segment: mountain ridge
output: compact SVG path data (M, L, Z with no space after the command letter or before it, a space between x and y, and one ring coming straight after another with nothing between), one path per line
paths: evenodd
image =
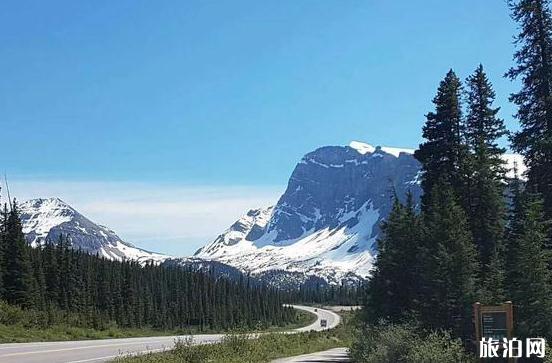
M142 249L122 240L114 231L102 225L93 222L61 199L56 197L31 199L18 205L22 226L27 241L31 246L36 247L48 242L56 243L62 235L68 237L72 246L92 254L96 254L105 258L117 260L130 259L138 261L152 260L157 261L164 260L167 256Z
M293 274L302 272L309 276L321 277L331 283L368 278L377 252L377 242L381 223L389 214L394 196L401 198L411 192L417 204L422 193L420 185L421 165L413 156L415 149L375 146L354 140L348 146L325 146L308 153L299 161L291 175L285 192L274 206L251 210L210 243L197 251L195 256L225 263L256 275L267 275L271 271ZM510 170L507 177L513 177L513 167L517 164L519 174L525 171L522 156L507 153L504 157L506 166Z
M36 199L21 203L21 217L25 235L30 245L37 246L48 240L56 240L61 234L69 235L74 247L112 259L132 259L141 262L150 261L185 266L195 269L215 269L229 275L236 275L238 271L277 285L292 286L310 281L317 284L323 281L333 284L354 282L368 278L377 252L377 243L381 222L388 216L395 194L401 198L410 192L417 203L422 193L420 185L421 165L413 156L414 149L374 146L353 140L348 146L323 146L303 156L294 168L285 191L274 206L249 210L226 230L189 257L168 256L144 250L122 240L109 228L94 223L59 198ZM519 173L524 171L523 159L518 155L508 153L505 157L506 166L511 169L517 163Z

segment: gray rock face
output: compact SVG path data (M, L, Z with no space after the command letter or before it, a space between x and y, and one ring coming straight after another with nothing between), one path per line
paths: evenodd
M273 216L267 227L267 232L276 231L275 243L298 238L308 231L316 231L326 228L334 229L345 223L351 226L359 222L353 217L343 221L343 217L358 210L367 203L379 211L381 218L386 217L390 210L393 194L402 198L409 190L417 200L422 192L416 180L421 165L411 154L402 152L398 157L378 148L372 153L363 154L351 147L328 146L320 148L306 155L296 167L291 176L286 190L276 205ZM372 235L373 237L379 232L379 224L375 224Z
M197 257L216 260L233 266L266 280L273 280L276 285L289 285L291 280L301 284L312 278L319 278L331 283L357 280L369 276L376 250L375 243L380 232L380 223L390 212L394 195L404 199L409 191L417 202L421 194L419 182L420 164L412 155L412 150L373 147L362 143L354 142L349 146L332 146L322 147L305 155L296 166L292 173L286 190L274 207L251 210L216 239L195 253Z

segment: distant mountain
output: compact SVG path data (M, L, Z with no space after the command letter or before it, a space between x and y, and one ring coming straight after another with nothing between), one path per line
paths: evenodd
M388 215L391 209L393 196L404 197L409 190L418 202L422 192L420 185L421 166L413 156L413 150L400 148L376 147L360 142L353 142L348 146L329 146L320 148L304 156L294 169L286 190L275 206L251 210L213 241L197 251L195 256L222 262L277 284L303 283L311 278L321 278L330 283L337 283L365 278L369 276L377 250L376 242L380 232L380 224ZM523 167L521 156L507 154L506 161L510 168L516 161L521 172Z
M114 232L106 227L97 224L85 217L59 198L50 198L46 199L35 199L24 202L19 205L23 231L29 244L34 247L43 244L47 241L58 242L60 235L68 236L72 246L92 254L96 254L114 260L130 259L140 261L152 260L161 261L167 258L167 256L141 249L127 242L122 241Z
M139 248L130 243L124 241L111 230L104 226L98 225L87 218L59 198L50 198L46 199L35 199L24 202L19 205L21 219L24 233L29 244L34 247L42 245L48 241L56 243L59 239L60 235L67 236L73 248L77 249L112 260L132 260L144 263L151 261L162 264L168 267L184 267L193 271L200 271L213 274L218 277L239 278L243 276L243 272L236 268L217 261L191 257L175 258L170 256L152 252Z
M409 190L417 203L422 193L419 182L421 174L420 163L414 158L412 149L376 147L360 142L353 142L348 146L325 146L305 155L294 169L285 192L274 206L250 210L213 241L197 251L193 257L177 258L147 251L123 241L110 229L92 222L60 199L56 198L30 200L20 205L23 230L30 245L37 246L48 240L56 242L61 234L69 236L73 247L115 260L130 259L142 262L151 260L170 266L182 266L194 270L209 271L218 275L237 277L243 273L280 287L294 287L302 285L353 283L369 276L377 253L377 240L380 233L380 223L389 215L394 194L403 198ZM523 160L519 155L505 155L506 164L510 169L517 163L520 174L524 171Z

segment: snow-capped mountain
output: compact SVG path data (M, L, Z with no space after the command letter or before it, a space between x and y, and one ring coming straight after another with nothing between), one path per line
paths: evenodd
M114 260L130 259L140 261L154 260L161 261L168 257L138 248L131 244L123 241L110 229L92 222L66 203L56 197L47 199L35 199L24 202L19 205L19 209L24 233L29 244L35 246L51 241L55 242L59 240L60 235L68 236L73 247Z
M114 260L130 259L140 261L152 260L169 265L180 265L196 270L211 270L223 275L237 276L241 271L278 286L285 287L314 283L355 281L369 276L377 250L376 242L379 235L381 222L390 212L393 196L404 197L409 190L417 202L422 192L420 186L420 164L413 156L414 150L388 147L376 147L360 142L353 142L348 146L325 146L305 155L294 169L285 192L274 206L251 210L210 243L199 250L191 257L176 258L144 250L122 240L112 230L91 221L58 198L36 199L25 202L19 205L24 232L30 245L37 246L48 240L56 242L61 234L69 236L73 247ZM505 155L506 165L511 169L516 163L520 174L524 172L523 159L518 155Z
M360 142L353 142L348 146L329 146L320 148L304 156L294 169L286 190L274 207L251 210L211 243L196 252L197 257L219 261L277 283L288 280L291 276L304 280L310 277L320 277L331 283L369 276L377 249L376 241L380 232L380 223L390 212L394 194L402 198L409 190L417 202L422 192L419 184L420 174L420 164L413 156L414 150L388 147L376 147ZM506 155L506 163L510 168L517 162L519 171L523 172L522 158L516 155Z

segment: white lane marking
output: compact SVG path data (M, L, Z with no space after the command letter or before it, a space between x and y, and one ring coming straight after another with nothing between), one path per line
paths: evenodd
M151 353L155 353L159 352L166 351L166 348L160 348L158 349L146 350L137 352L133 352L131 353L114 355L99 357L87 359L73 361L65 362L68 363L80 363L91 362L101 360L111 359L113 358L129 356L133 356Z
M87 344L93 344L97 342L107 342L119 344L127 343L141 343L139 342L147 343L153 341L150 339L167 339L171 338L173 339L190 337L188 336L163 336L159 337L151 337L131 338L109 339L94 339L74 341L58 341L52 342L20 343L14 343L0 344L0 350L9 349L33 348L38 347L48 346L65 345L80 344L84 347Z
M88 349L115 346L123 344L126 345L134 345L147 343L152 344L164 342L168 339L175 339L179 336L168 336L166 337L156 337L163 340L152 341L145 339L134 342L129 340L139 339L141 338L132 338L114 339L111 344L107 344L83 346L68 348L55 349L36 351L11 353L2 355L0 357L8 357L44 353L49 353L65 351ZM298 309L312 312L317 315L317 323L322 317L322 315L330 315L326 317L333 322L326 329L332 328L338 325L340 321L339 315L324 309L318 309L318 312L314 312L314 308L302 306L292 306ZM213 343L220 339L223 335L198 335L193 338L201 338L195 344ZM62 344L87 343L92 341L82 341L76 342L52 342ZM320 329L320 326L314 327L315 323L303 328L302 329L313 327L313 330L326 330L324 329ZM13 349L15 346L3 347L0 346L0 349ZM39 346L31 343L27 346L31 348L34 347ZM40 346L47 345L51 345L51 343L39 343ZM289 332L287 333L292 333L301 331L301 329ZM20 345L16 348L22 348ZM100 358L91 360L100 360ZM336 323L332 324L335 319ZM202 337L205 340L201 340Z
M2 355L0 357L9 357L16 356L33 354L50 353L58 352L75 350L92 349L97 348L117 346L121 345L121 343L116 343L112 344L106 344L91 346L86 346L69 348L55 349L38 351L24 352L11 353ZM145 343L152 344L167 342L164 340L162 341L151 341ZM125 345L131 345L144 344L144 342L138 342L134 343L125 343Z
M150 341L116 343L108 344L103 344L91 346L84 346L68 348L54 349L37 351L23 352L11 353L0 355L0 357L8 357L24 355L46 353L50 353L66 351L77 350L89 349L107 347L119 346L122 344L126 345L150 344L163 343L167 343L167 339L162 339L164 340ZM213 336L208 335L204 336L198 336L193 339L200 344L204 341L214 341L218 340L223 336ZM196 338L201 338L197 341Z

